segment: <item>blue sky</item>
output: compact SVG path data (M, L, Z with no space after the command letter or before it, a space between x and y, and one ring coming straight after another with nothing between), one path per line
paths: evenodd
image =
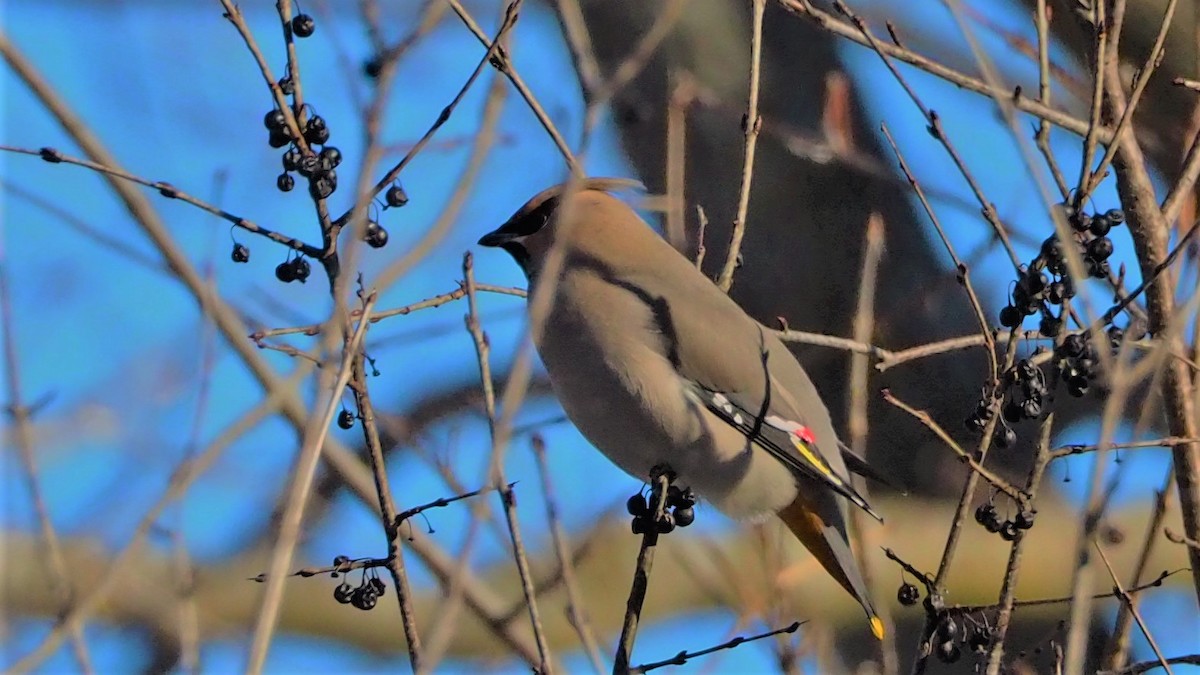
M64 536L86 535L119 549L188 449L206 348L215 350L211 389L199 435L201 445L260 398L261 392L226 346L214 340L190 296L173 280L79 236L36 205L0 189L0 261L12 283L15 331L25 399L54 396L38 419L41 483L55 525ZM10 3L4 22L6 32L131 172L167 181L236 213L294 236L316 240L311 208L301 191L285 195L273 189L279 154L266 146L260 119L271 103L251 58L215 3L53 2ZM480 182L447 238L413 272L382 295L379 307L401 306L455 288L462 253L531 195L565 177L561 160L532 115L512 92ZM166 519L198 561L216 561L239 550L266 524L297 446L294 432L277 420L263 423L236 443ZM279 285L271 273L284 254L261 239L236 234L253 252L249 265L229 264L229 226L176 201L154 201L186 254L255 326L281 326L321 319L329 309L321 283ZM373 396L398 410L477 376L470 339L462 327L462 303L379 324L369 335L382 376L372 381ZM1031 232L1047 232L1048 223L1033 186L992 103L917 73L908 73L923 98L934 107L1004 217ZM389 142L414 142L456 92L479 58L479 44L457 23L448 19L405 60L386 125ZM345 48L352 66L367 58L356 21L319 22L317 35L299 46L308 99L328 121L350 177L361 151L349 89L366 90L338 57ZM153 250L100 178L84 170L0 153L3 182L34 194L153 258ZM924 185L968 197L961 179L873 53L847 44L841 51L873 120L886 120ZM556 22L540 3L528 5L516 30L515 63L568 140L578 138L582 104ZM381 216L392 237L387 249L363 252L368 277L419 238L444 206L467 159L469 142L423 152L402 175L411 203ZM637 485L587 446L569 424L544 428L559 494L594 494L603 506L620 503ZM328 517L313 525L300 558L322 562L339 553L383 554L377 522L350 497L337 498ZM77 155L70 141L7 69L0 77L4 145L52 146ZM281 635L267 665L275 672L394 669L402 662ZM462 417L430 428L421 448L449 455L470 486L485 482L486 423ZM725 640L737 619L730 613L712 612L647 627L644 643L699 648ZM511 359L524 328L519 298L483 296L480 301L498 371ZM102 672L130 671L144 664L138 636L92 622L87 637ZM448 493L431 467L408 452L394 455L391 470L408 506ZM29 495L12 452L4 452L3 527L33 530ZM1147 450L1131 456L1120 498L1145 501L1165 471L1165 453ZM600 127L587 166L592 175L630 175L609 124ZM283 65L272 3L244 3L244 9L277 73ZM468 142L481 114L486 82L476 86L437 137ZM969 250L988 234L980 217L942 206L940 214L958 250ZM209 672L236 671L243 665L246 642L233 639L205 644L202 656ZM505 255L477 251L477 277L492 284L523 285L519 271ZM1 662L10 664L47 632L48 622L24 620L11 627ZM996 255L972 271L998 308L1013 272ZM1148 618L1195 612L1186 594L1150 594ZM523 439L511 451L508 473L533 489L537 477ZM746 645L735 656L746 669L772 668L770 649ZM930 34L958 34L938 9L921 9L919 21ZM465 522L466 511L450 508L432 513L438 530L451 533ZM1185 650L1189 626L1157 634L1168 654ZM522 412L522 422L559 416L553 402L535 401ZM1022 15L996 2L995 19L1027 34ZM563 515L569 528L588 524L594 513L574 505ZM1055 149L1064 157L1077 157L1077 140L1059 133ZM521 501L524 521L541 522L540 499ZM1062 431L1064 441L1095 437L1094 426ZM716 515L698 521L701 532L732 526ZM45 668L66 671L74 664L64 649ZM1102 209L1117 203L1108 184L1095 197ZM489 3L474 4L489 27L497 13ZM288 358L268 352L269 360L285 373L294 366ZM479 553L480 563L506 556L494 547ZM1082 457L1071 470L1082 479L1090 471ZM1063 491L1080 500L1083 479ZM413 583L428 583L429 575L416 566ZM345 207L345 189L334 196L335 212ZM359 435L335 430L349 444Z

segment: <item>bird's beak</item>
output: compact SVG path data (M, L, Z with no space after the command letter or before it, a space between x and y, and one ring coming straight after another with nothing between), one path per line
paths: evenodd
M484 235L478 241L478 245L489 247L499 247L517 238L513 233L504 231L503 229L499 229Z

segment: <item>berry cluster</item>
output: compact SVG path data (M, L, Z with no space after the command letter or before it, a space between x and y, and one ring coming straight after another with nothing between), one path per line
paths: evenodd
M1002 418L995 428L994 440L999 448L1006 449L1012 447L1016 441L1016 434L1011 425L1024 420L1036 420L1043 415L1049 392L1044 372L1032 359L1023 359L1007 372L1003 390L1005 399L1002 408ZM993 415L993 409L985 392L973 413L966 420L967 429L982 434ZM1040 347L1032 356L1036 357L1044 351Z
M338 147L325 145L330 137L330 130L324 118L315 113L297 116L298 121L303 119L302 135L310 147L308 152L304 152L296 144L283 112L274 108L265 115L264 124L270 133L268 141L271 147L278 148L289 146L282 156L283 172L277 177L276 186L280 191L289 192L294 189L296 183L293 172L308 180L309 195L316 199L326 199L337 189L338 181L336 169L342 162L342 155ZM311 146L324 145L319 151ZM305 108L312 108L306 104Z
M977 654L983 654L993 642L994 636L992 630L966 614L956 620L949 610L943 610L936 613L932 638L938 643L934 653L940 661L948 664L957 662L962 657L962 649L960 643L964 644ZM903 581L897 592L897 599L900 604L906 606L916 605L920 598L920 592L917 586ZM959 621L963 621L961 630Z
M991 533L998 533L1005 541L1014 541L1019 530L1027 530L1033 526L1036 510L1028 507L1022 508L1014 518L1010 520L1001 521L997 509L991 501L981 505L975 511L975 520Z
M1075 284L1068 272L1064 244L1055 233L1043 242L1039 253L1028 266L1021 266L1018 271L1018 278L1011 295L1010 303L1001 310L999 320L1004 327L1014 329L1020 327L1026 317L1041 313L1039 331L1046 337L1053 338L1058 336L1064 325L1062 305L1076 294ZM1113 254L1113 243L1107 235L1113 227L1124 222L1124 213L1119 209L1111 209L1104 213L1085 214L1069 203L1060 205L1069 224L1076 235L1072 240L1082 255L1088 276L1096 278L1106 278L1112 273L1107 259ZM1057 315L1051 306L1060 306Z
M938 614L934 635L938 642L936 653L938 660L948 664L957 662L961 657L961 650L958 643L960 632L958 624L949 612L942 612Z
M1083 397L1088 392L1091 381L1098 376L1097 363L1098 354L1095 346L1086 333L1068 335L1057 348L1055 352L1055 358L1060 378L1065 383L1068 393L1074 397ZM1119 328L1111 326L1108 335L1114 346L1118 348L1124 332Z
M677 527L687 527L695 521L695 497L691 490L683 490L671 484L668 488L664 512L655 524L660 534L667 534ZM638 493L629 498L626 505L628 513L633 516L632 528L633 534L643 534L648 531L655 514L650 502L645 495Z
M298 281L304 284L311 273L311 266L307 259L302 256L297 257L281 263L276 267L275 272L276 278L285 283L289 283L293 281Z
M334 599L341 604L350 604L359 609L364 611L372 609L376 606L378 599L386 594L386 584L372 568L370 574L364 569L360 584L356 587L345 581L336 586L333 593ZM334 560L334 566L340 568L350 563L350 559L345 556L337 556ZM338 572L333 572L332 576L337 576Z

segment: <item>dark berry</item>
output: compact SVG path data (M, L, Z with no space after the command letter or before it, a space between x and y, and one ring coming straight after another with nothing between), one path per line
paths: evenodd
M637 516L632 519L631 526L632 532L635 536L647 533L648 520L645 516Z
M1123 211L1119 209L1111 209L1106 212L1105 216L1114 226L1119 225L1125 222L1125 215Z
M676 506L677 502L682 496L682 490L676 485L669 485L668 487L665 504L668 508Z
M1083 336L1079 334L1072 334L1065 337L1061 346L1062 353L1069 357L1077 357L1082 354L1086 346L1085 340Z
M301 156L298 160L296 164L297 171L304 177L311 177L321 170L320 162L317 156L309 154Z
M295 178L290 174L286 172L281 174L277 178L277 188L283 192L288 192L294 189L295 185Z
M273 148L281 148L291 143L291 137L286 133L278 131L272 130L269 135L268 144Z
M987 421L976 412L966 418L965 425L968 430L977 433L981 433L984 431Z
M643 516L649 512L649 508L645 497L639 493L632 496L627 500L626 505L627 512L633 516Z
M673 513L675 523L680 527L686 527L693 523L695 519L694 507L689 506L688 507L676 508Z
M368 60L363 63L363 72L366 77L373 79L378 78L382 70L382 63L378 56L376 56Z
M352 604L359 609L366 611L373 609L376 605L378 600L378 595L372 587L368 586L363 586L356 591L352 599Z
M374 248L381 248L387 245L389 235L386 229L374 222L369 222L367 230L364 239L368 245Z
M1002 449L1007 449L1015 445L1017 438L1015 431L1006 425L1001 425L997 428L994 439L998 447Z
M307 122L303 133L306 140L311 144L325 144L329 139L330 133L324 118L318 115L313 115Z
M897 599L900 604L906 606L911 606L917 603L920 597L919 589L913 584L905 582L899 588L897 592Z
M285 171L297 171L304 156L299 149L293 146L282 155L282 163Z
M383 580L377 577L372 577L369 581L370 586L374 590L376 595L380 597L384 596L386 593L386 585Z
M1010 423L1018 423L1023 417L1023 413L1022 406L1016 401L1010 398L1005 404L1003 408L1003 416L1004 420Z
M1104 261L1112 255L1113 251L1113 245L1111 239L1104 237L1099 237L1088 243L1088 256L1097 261Z
M1088 214L1078 213L1071 221L1072 228L1077 231L1082 232L1087 231L1090 227L1092 219Z
M995 506L989 503L982 504L975 510L975 520L981 525L997 518L997 512Z
M401 185L397 184L393 184L385 193L385 198L386 202L389 207L402 207L408 203L409 199L405 191Z
M349 584L344 582L335 587L334 592L334 598L338 603L345 604L349 604L353 599L355 589Z
M290 261L286 261L276 266L275 273L277 279L285 283L289 283L295 280L295 276L294 269Z
M1021 405L1023 415L1025 419L1037 419L1042 414L1042 402L1035 398L1028 398Z
M1002 326L1012 329L1018 327L1022 321L1022 312L1013 306L1009 305L1000 310L999 319Z
M695 506L696 502L696 498L694 493L691 488L682 489L680 496L675 501L674 506L677 508L690 508Z
M1110 341L1110 343L1113 349L1118 349L1125 336L1125 331L1117 326L1110 326L1107 331L1107 335Z
M284 95L287 96L294 94L294 84L290 76L285 76L278 80L277 84Z
M336 188L336 178L327 174L320 175L309 180L309 194L315 199L325 199L332 195Z
M939 646L937 652L938 659L944 663L951 664L957 662L961 656L961 650L955 642L951 641L944 641Z
M349 563L350 563L350 557L343 555L339 555L334 558L332 565L336 567L340 567Z
M1039 255L1048 263L1054 261L1063 260L1063 251L1059 243L1057 235L1046 238L1042 243Z
M294 279L304 284L311 272L311 266L307 259L302 257L298 257L292 260L292 270Z
M1073 286L1069 281L1069 277L1059 281L1053 282L1050 287L1047 295L1050 302L1057 305L1061 305L1066 300L1072 298L1075 294Z
M342 155L339 149L332 146L327 146L320 151L319 156L319 160L323 169L329 171L339 166L342 160Z
M305 14L299 14L292 18L291 25L293 34L297 37L302 38L310 37L315 32L315 21L312 16Z
M245 263L249 261L250 257L250 251L244 244L238 243L234 243L231 253L231 258L234 263Z
M286 126L286 117L283 112L277 109L271 109L264 117L264 125L268 131L277 131L281 132Z
M1005 521L1002 525L1000 531L1001 537L1006 541L1014 541L1017 535L1018 531L1016 524L1012 521Z
M993 517L983 524L984 528L990 533L994 534L1000 532L1002 524L997 517Z
M666 512L661 518L656 521L658 532L661 534L665 534L669 533L675 529L676 525L673 515L669 512Z
M937 626L937 633L943 640L947 641L954 640L958 635L958 626L955 620L947 614L941 616Z
M1105 215L1096 215L1093 219L1088 230L1096 237L1103 237L1107 235L1111 229L1112 223Z
M344 409L339 413L337 423L340 428L348 430L354 426L356 417L351 411Z
M1033 525L1036 511L1031 509L1022 509L1017 515L1013 522L1018 529L1030 529Z

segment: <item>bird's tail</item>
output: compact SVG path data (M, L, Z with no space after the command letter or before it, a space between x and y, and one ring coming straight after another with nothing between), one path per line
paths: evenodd
M871 631L877 639L883 640L884 627L870 600L865 584L849 546L841 520L837 517L826 519L804 495L799 495L793 502L778 513L780 518L834 579L861 604L869 619Z

